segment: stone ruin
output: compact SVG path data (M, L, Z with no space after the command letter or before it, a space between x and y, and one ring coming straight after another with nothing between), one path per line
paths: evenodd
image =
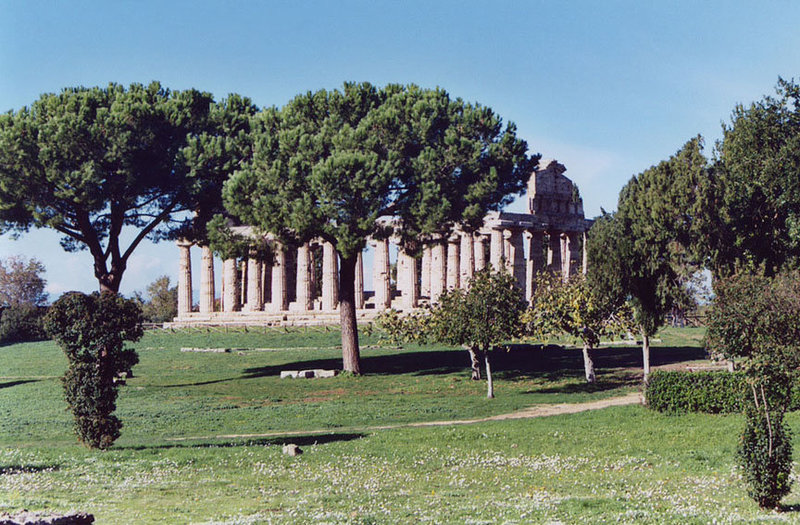
M585 235L592 222L584 217L583 204L576 185L564 175L566 168L555 160L543 160L529 178L527 194L528 213L494 212L486 215L482 229L472 234L456 230L447 238L425 247L420 258L411 257L397 246L395 291L391 287L390 240L368 240L373 252L371 283L373 292L365 292L363 257L359 257L356 272L356 297L357 319L365 321L390 308L409 312L424 303L435 303L444 290L464 286L476 271L488 265L512 273L530 300L534 273L545 269L559 273L565 281L572 274L586 270ZM199 311L192 311L191 243L179 240L178 316L168 326L204 325L309 325L338 323L338 257L332 244L321 240L309 242L290 249L267 237L273 256L267 262L256 254L244 261L230 259L222 261L222 288L218 306L216 301L214 256L209 246L199 246L201 254ZM322 271L320 280L315 269L320 258ZM251 234L252 230L244 226L239 233Z

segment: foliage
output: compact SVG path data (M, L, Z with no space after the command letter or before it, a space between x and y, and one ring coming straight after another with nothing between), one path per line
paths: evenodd
M633 310L635 322L642 336L645 380L649 372L649 340L664 323L667 314L676 309L686 311L695 307L688 285L695 270L687 249L692 246L694 206L701 205L696 200L696 188L703 183L707 162L702 153L702 141L699 137L691 140L672 157L632 178L620 193L618 211L612 214L605 213L594 222L588 237L589 281L610 300L629 299Z
M764 381L779 380L782 384L785 378L791 376L800 361L800 325L796 322L800 315L800 275L796 272L784 272L772 278L757 274L742 273L718 281L715 286L716 298L708 314L707 346L730 360L734 358L757 387ZM770 407L782 404L785 392L777 392L777 399L768 398L767 402Z
M8 307L2 310L0 314L0 344L28 341L33 341L45 339L46 335L42 324L43 310L38 307L24 303L17 305Z
M0 306L18 306L22 304L37 306L45 304L48 299L48 294L44 291L46 282L40 275L45 272L45 267L39 260L32 258L26 261L24 258L12 256L4 261L0 259Z
M124 341L136 341L143 335L141 311L135 301L126 299L112 292L95 293L88 295L77 292L69 292L54 303L45 318L45 328L61 347L68 359L69 366L63 378L66 401L73 413L75 430L81 441L91 447L104 449L110 447L119 436L122 423L112 414L115 410L118 391L117 379L121 373L130 374L132 367L139 361L135 350L124 348Z
M219 187L237 162L227 163L230 142L238 140L235 126L227 126L219 113L252 111L245 98L215 106L211 95L194 90L171 91L154 82L148 85L133 84L128 88L115 84L102 88L67 88L56 94L44 94L28 108L0 115L0 232L13 231L18 234L32 228L51 228L63 234L62 245L68 251L88 249L93 258L94 272L102 290L117 291L131 254L145 237L155 241L172 236L195 236L198 229L190 212L197 212L200 220L219 208L220 195ZM126 227L136 230L128 246L121 245Z
M180 153L189 171L191 181L190 192L196 198L193 206L194 216L191 224L187 224L175 234L202 243L209 242L207 225L217 214L225 214L222 198L222 186L232 173L241 168L252 158L253 142L251 123L258 110L257 106L248 98L232 93L227 98L211 105L205 125L197 132L187 136L186 145ZM224 219L230 223L234 218L225 215Z
M791 445L784 423L784 416L791 403L792 387L797 379L797 369L800 364L800 327L796 321L800 316L800 274L784 272L771 278L758 274L737 274L722 280L715 286L716 298L708 317L707 343L710 349L731 360L736 359L746 375L750 392L746 408L747 422L739 451L739 456L749 487L749 494L763 507L773 507L790 491Z
M580 341L583 345L585 368L587 382L595 382L595 376L591 350L597 347L602 337L613 336L626 333L630 330L632 319L629 307L618 298L604 296L582 275L572 276L568 282L562 282L558 276L545 272L537 275L530 307L522 317L528 334L539 340L543 340L564 334L576 341Z
M134 294L134 298L139 304L142 310L144 320L148 322L159 323L167 322L173 320L177 314L177 308L178 294L177 287L170 287L170 278L165 275L158 278L147 286L146 292L149 299L147 299L137 292Z
M658 370L651 373L646 383L645 396L647 406L654 410L671 414L700 413L742 413L744 406L743 400L748 393L748 386L742 373L666 371Z
M485 361L488 384L488 397L494 397L489 353L500 343L522 335L522 325L520 317L527 306L513 276L506 272L493 272L486 268L475 273L466 290L458 288L446 291L441 295L438 303L428 310L413 313L401 319L393 310L379 318L380 325L393 341L436 342L462 346L469 350L472 363L473 379L480 379L480 362Z
M791 491L792 451L791 434L782 417L770 419L768 412L750 409L747 413L746 423L737 452L743 469L743 476L748 486L748 495L758 503L761 508L770 509L777 507L781 499Z
M340 304L344 369L360 374L360 360L355 313L355 263L368 238L386 238L395 226L402 245L412 253L420 248L420 242L442 235L458 223L477 228L487 211L507 204L515 193L521 192L539 156L528 157L526 143L518 138L513 124L503 126L500 118L489 108L451 98L444 90L395 85L379 89L367 83L346 83L342 90L309 92L296 97L281 109L268 108L261 112L253 124L255 137L252 162L229 179L224 188L225 208L239 220L275 235L285 243L296 243L319 237L333 244L340 258Z
M709 173L708 182L698 193L703 205L695 207L698 226L698 252L705 256L704 264L718 277L731 274L741 268L753 269L763 264L767 274L772 275L785 266L796 267L800 260L800 87L796 82L779 79L775 96L767 96L747 106L737 105L732 112L730 124L723 125L723 137L716 147L716 161Z

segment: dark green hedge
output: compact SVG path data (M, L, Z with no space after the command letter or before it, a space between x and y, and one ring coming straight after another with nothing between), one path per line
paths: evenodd
M738 372L731 373L722 371L716 372L654 371L649 376L645 393L646 404L651 409L670 414L679 414L696 412L705 413L735 413L744 411L744 402L751 396L744 375ZM792 395L791 411L800 408L800 391L796 386Z

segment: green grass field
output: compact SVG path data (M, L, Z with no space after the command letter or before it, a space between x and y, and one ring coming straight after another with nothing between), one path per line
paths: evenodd
M339 368L338 332L272 331L265 333L149 333L136 345L141 361L119 396L117 414L125 424L121 438L109 452L91 451L76 443L58 380L67 362L53 342L0 346L0 511L76 509L94 513L98 523L543 523L615 522L630 523L745 523L757 521L800 521L800 488L785 499L786 513L764 513L746 497L735 466L734 453L742 421L739 416L665 416L638 406L614 407L597 411L535 419L486 422L462 426L375 428L412 422L467 419L506 413L539 403L575 403L624 394L638 389L640 360L638 348L617 347L598 352L599 382L590 388L583 382L580 351L519 347L495 357L497 399L485 399L485 384L469 381L466 351L439 347L383 348L374 335L362 337L364 376L308 380L278 379L280 369ZM703 359L702 331L666 330L653 350L654 365L667 365ZM230 353L186 353L180 347L240 348ZM300 457L283 456L280 445L292 442L305 449ZM800 417L791 413L789 423L797 430Z

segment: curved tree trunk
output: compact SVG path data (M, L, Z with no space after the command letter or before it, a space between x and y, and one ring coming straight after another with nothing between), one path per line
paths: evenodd
M643 381L647 381L650 371L650 342L649 335L642 329L642 338L643 342L642 344L643 366Z
M493 381L491 372L490 357L490 351L484 351L484 357L487 379L487 398L494 398Z
M360 375L360 356L356 317L355 292L355 272L357 260L357 255L349 258L341 257L339 302L342 343L343 369L356 375Z
M588 383L594 383L596 380L595 370L593 360L593 354L592 350L588 345L584 344L583 349L583 355L585 374L586 379Z
M466 347L469 353L471 362L471 380L481 380L481 364L480 360L479 349L475 346Z

